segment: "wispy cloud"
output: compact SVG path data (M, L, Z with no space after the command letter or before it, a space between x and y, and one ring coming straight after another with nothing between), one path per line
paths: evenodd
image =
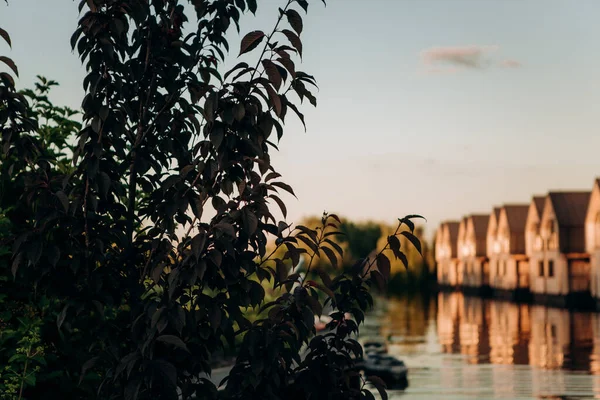
M471 45L469 46L458 46L434 47L421 51L420 56L421 62L426 72L433 73L455 73L466 69L477 70L481 70L489 68L497 64L492 55L499 50L499 46L491 45ZM511 59L506 59L498 64L505 68L517 68L521 66L519 61Z
M523 65L519 61L511 59L506 59L502 61L501 60L500 66L504 67L505 68L519 68Z

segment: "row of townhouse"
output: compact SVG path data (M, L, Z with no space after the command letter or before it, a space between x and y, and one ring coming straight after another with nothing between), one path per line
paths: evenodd
M462 288L466 290L490 290L495 294L512 297L531 296L535 299L568 305L573 302L583 302L592 298L600 301L600 179L596 179L591 192L551 192L544 196L534 196L529 204L508 204L494 208L490 214L465 216L461 221L448 221L441 224L436 234L435 249L438 282L441 286Z

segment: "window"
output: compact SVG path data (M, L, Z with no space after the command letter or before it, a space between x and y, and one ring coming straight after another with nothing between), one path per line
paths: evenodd
M554 275L554 262L553 260L549 260L548 263L548 275L549 277L553 277Z
M539 276L542 277L544 276L544 263L543 261L539 261L538 263L539 271Z

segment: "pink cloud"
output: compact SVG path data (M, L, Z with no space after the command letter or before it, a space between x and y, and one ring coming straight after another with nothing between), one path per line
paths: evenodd
M504 59L500 64L502 67L507 68L520 68L522 65L519 61L511 59Z
M452 66L460 68L481 69L487 68L491 65L491 61L489 54L499 49L498 46L479 46L473 45L471 46L435 47L424 50L420 54L422 62L427 68L436 68Z

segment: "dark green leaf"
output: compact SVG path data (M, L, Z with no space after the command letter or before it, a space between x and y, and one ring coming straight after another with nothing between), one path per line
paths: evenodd
M303 225L298 225L294 228L298 230L299 230L307 235L311 237L311 238L315 243L318 242L318 238L317 233L316 231L309 228Z
M10 47L12 47L12 45L10 37L7 31L1 28L0 29L0 37L1 37L7 42Z
M166 192L169 189L174 185L182 179L179 175L171 175L162 182L161 185L162 190Z
M387 400L388 398L386 391L386 384L380 377L372 375L374 376L368 376L367 379L369 381L373 384L378 391L380 395L382 400Z
M338 267L337 260L337 258L334 252L330 248L326 247L321 247L321 249L326 255L329 259L333 267L336 268Z
M276 172L272 172L268 174L267 174L265 178L264 179L265 182L267 182L273 179L275 179L282 176L280 174Z
M59 248L57 246L53 245L47 249L46 254L48 260L51 266L55 267L60 259L60 257L61 253Z
M192 251L196 260L198 260L204 248L206 240L206 233L203 231L199 233L192 239L191 248L192 246Z
M397 259L399 255L397 255L400 250L401 246L401 244L397 236L393 235L389 235L391 236L388 236L388 244L390 248L396 257Z
M335 242L330 239L326 238L324 241L330 245L338 252L340 257L343 258L343 249Z
M286 11L286 16L290 25L298 35L300 35L303 29L303 24L302 19L298 12L292 9L290 9Z
M399 251L397 255L398 259L400 259L405 267L407 270L408 268L408 260L406 256L403 252Z
M277 66L270 60L266 59L262 60L262 64L268 77L270 81L273 85L276 91L280 89L282 82L282 77L277 68Z
M100 358L99 356L95 356L97 357L93 357L88 360L82 365L79 383L81 384L86 374L90 369L94 367L94 366Z
M270 195L269 198L271 198L277 203L281 210L283 217L286 218L287 216L287 210L285 204L278 196L274 195Z
M11 272L13 276L15 278L19 267L21 263L22 255L22 253L18 253L13 260L11 267Z
M228 223L219 223L215 225L214 228L219 230L223 232L232 237L235 237L235 231L233 225L232 225Z
M284 262L279 259L276 260L276 267L277 277L280 283L286 280L288 276L288 268L285 264Z
M60 329L66 317L69 306L68 304L64 306L61 311L57 317L57 327L60 331Z
M407 225L408 229L412 232L414 232L415 226L413 222L409 219L406 219L404 218L399 220L406 225Z
M196 218L201 219L203 212L203 206L202 201L198 196L194 196L191 201L190 204L193 213Z
M382 253L378 254L378 255L376 260L378 269L386 280L390 279L390 274L391 268L389 259Z
M9 58L4 56L0 56L0 62L2 62L8 66L14 72L16 76L19 76L18 69L16 65L13 61L13 60Z
M302 43L299 37L293 32L287 29L282 30L282 32L288 39L292 45L298 52L301 57L302 57L302 47L303 49Z
M314 252L318 252L318 248L317 244L305 236L301 235L297 235L296 238L300 240L304 243Z
M324 285L327 287L331 287L332 283L332 282L331 278L327 272L319 268L318 270L317 268L317 273L318 273L322 280Z
M158 342L169 344L186 351L186 352L190 352L189 351L186 345L179 337L172 335L161 335L155 340Z
M298 4L303 8L305 12L307 12L308 6L308 1L306 0L297 0Z
M295 104L288 102L287 105L294 111L301 121L306 132L306 124L304 118L304 114L301 113Z
M282 57L275 60L278 62L283 65L293 78L295 78L296 74L295 65L291 59L286 57Z
M402 231L401 234L407 238L413 245L422 256L422 250L420 240L413 234L407 231Z
M256 13L257 9L257 1L255 0L247 0L247 4L250 11L254 14ZM306 0L302 0L304 1Z
M164 360L152 360L152 365L166 377L173 387L176 387L177 383L177 371L174 365Z
M224 136L224 130L222 124L216 124L213 128L210 133L210 140L213 145L217 149L221 144L223 140Z
M55 195L61 203L65 212L68 212L69 208L69 200L66 194L62 191L59 191L55 193Z
M272 185L283 189L294 196L295 198L296 196L292 188L288 185L282 182L274 182L270 184Z
M240 69L245 69L249 68L249 65L245 62L240 62L234 67L228 71L224 74L223 79L225 80L234 72Z
M384 291L386 287L385 280L381 273L379 271L375 270L371 270L370 272L370 276L371 278L376 284L379 289L379 290Z
M244 118L245 114L245 109L244 105L240 103L241 104L236 104L234 107L234 118L238 121L240 121Z
M242 216L245 229L249 235L253 235L256 231L258 227L258 220L255 214L247 208L244 208Z
M422 219L426 221L427 221L427 219L420 215L412 214L404 217L403 219Z
M280 118L282 110L282 105L280 97L271 85L265 85L265 87L269 96L270 103L274 110L276 115Z
M108 174L103 171L101 171L98 176L98 184L100 195L105 200L107 196L111 185L111 180Z
M240 51L239 56L250 51L257 47L265 36L264 32L256 30L258 31L252 31L245 35L241 42ZM249 4L249 7L252 11L252 8Z
M313 286L319 289L325 293L333 300L335 300L335 294L329 288L322 284L317 282L311 281L311 286Z

